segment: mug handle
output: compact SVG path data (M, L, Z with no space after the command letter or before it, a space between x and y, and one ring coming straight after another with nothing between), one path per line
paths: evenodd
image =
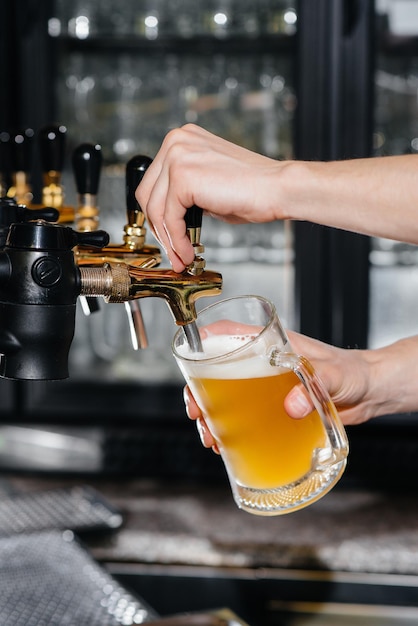
M274 348L270 355L270 365L280 367L293 371L308 393L321 419L329 439L334 455L342 458L347 456L348 452L348 441L346 433L335 406L327 390L309 360L302 356L293 353L283 352L278 348ZM335 462L335 458L325 459L325 463Z

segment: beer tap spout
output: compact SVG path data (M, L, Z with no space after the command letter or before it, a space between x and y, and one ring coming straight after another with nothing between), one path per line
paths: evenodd
M108 263L101 267L80 267L81 283L81 294L89 296L103 296L107 302L123 302L148 297L160 297L166 301L177 325L182 326L194 322L196 318L196 311L195 306L196 300L203 296L211 296L220 294L222 287L222 277L219 273L205 270L198 275L187 272L177 273L169 269L145 269L120 263L116 264Z

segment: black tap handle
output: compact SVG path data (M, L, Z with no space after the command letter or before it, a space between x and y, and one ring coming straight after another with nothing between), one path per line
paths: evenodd
M32 129L28 128L23 131L18 132L14 135L12 143L12 168L14 172L20 171L28 173L31 169L32 157L32 144L34 133Z
M185 217L186 227L188 229L192 229L201 228L202 222L203 210L195 205L187 209Z
M45 207L38 209L29 209L22 205L17 204L15 200L7 197L0 198L0 228L9 226L14 223L28 222L34 220L43 220L49 222L57 222L59 218L59 212L57 209L50 207Z
M11 140L10 133L6 131L2 131L0 134L0 174L4 176L7 180L10 176L11 164Z
M6 242L9 247L32 250L43 250L46 252L70 250L76 246L102 248L108 245L110 237L108 233L102 230L81 232L76 231L69 227L63 226L59 224L50 224L44 221L21 221L15 222L10 225Z
M126 200L128 220L129 225L137 223L137 214L142 211L135 197L135 191L142 180L145 173L152 161L150 157L143 155L136 155L129 160L126 167Z
M61 125L49 125L42 128L39 132L38 138L39 144L42 168L44 172L54 171L58 172L62 172L64 164L65 143L67 130L65 126Z
M76 244L81 247L91 248L92 247L101 249L108 245L110 240L109 234L103 230L97 230L95 231L78 232L74 231L76 235Z
M75 178L77 190L80 195L88 194L97 195L100 177L102 161L102 152L100 144L93 144L85 143L80 145L74 150L72 158L73 171Z
M23 221L42 220L49 222L58 222L60 214L58 210L52 207L45 207L38 209L28 209L24 207Z

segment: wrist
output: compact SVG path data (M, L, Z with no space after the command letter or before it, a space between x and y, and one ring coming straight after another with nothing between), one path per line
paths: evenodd
M322 223L325 217L323 210L325 200L328 196L326 177L323 173L322 163L295 161L279 162L279 173L276 177L276 202L274 208L276 212L276 219L287 219L299 221L309 221L315 223Z
M418 337L410 337L381 348L364 351L369 370L369 382L368 401L371 406L375 416L409 412L418 410L418 388L413 382L418 374Z

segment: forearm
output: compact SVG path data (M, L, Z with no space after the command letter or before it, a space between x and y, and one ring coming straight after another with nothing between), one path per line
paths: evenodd
M280 161L260 155L224 140L194 125L187 125L169 132L152 164L148 169L136 193L137 199L157 237L166 250L174 269L180 271L193 260L194 251L186 233L184 217L187 208L196 204L208 213L230 223L263 222L286 219L301 220L371 235L418 243L418 156L410 155L328 162Z
M279 170L276 182L276 191L280 200L276 208L279 218L283 216L296 220L303 220L370 235L402 240L412 243L418 243L418 158L414 155L399 156L329 162L300 162L296 161L284 164L283 169Z
M373 416L398 413L418 412L418 335L400 340L388 346L378 349L365 351L365 356L370 368L370 374L369 378L370 386L367 395L368 401L372 410Z
M364 350L338 348L300 334L289 331L290 340L295 351L307 357L312 363L332 398L345 424L357 424L382 415L418 411L418 340L418 336L403 339L392 344L378 349ZM309 407L304 407L299 392L297 391L288 397L286 408L292 417L302 417L310 411Z

